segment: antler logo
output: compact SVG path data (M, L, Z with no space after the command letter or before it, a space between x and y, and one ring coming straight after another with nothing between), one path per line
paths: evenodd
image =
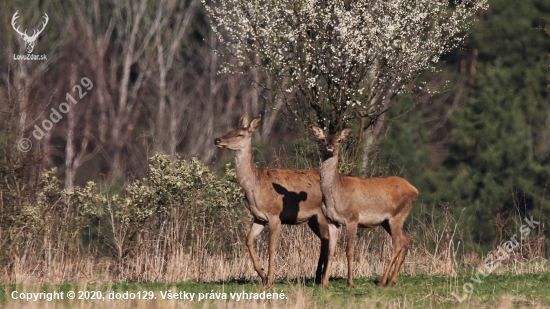
M18 25L16 29L16 19L20 17L19 15L18 17L18 11L16 11L12 18L12 22L11 23L13 28L16 32L20 34L25 42L26 48L26 50L28 54L32 53L38 36L43 31L47 24L49 19L48 15L45 12L43 17L45 20L43 23L43 27L39 30L35 29L34 28L32 36L28 36L26 32L28 31L26 29L25 32L21 32Z

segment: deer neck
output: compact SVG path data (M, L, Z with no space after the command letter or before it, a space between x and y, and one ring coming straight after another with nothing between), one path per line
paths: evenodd
M237 178L240 184L243 188L247 194L251 194L254 189L255 185L257 181L257 169L253 161L253 150L251 144L246 147L242 149L237 150L235 158L236 166L236 172Z
M332 188L337 188L339 179L338 166L338 151L335 151L331 157L325 155L322 162L320 170L320 178L321 188L324 195L332 194Z

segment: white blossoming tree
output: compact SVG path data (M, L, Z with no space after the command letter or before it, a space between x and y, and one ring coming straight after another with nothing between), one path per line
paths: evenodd
M462 42L472 24L474 12L487 7L487 0L359 0L355 1L293 0L213 0L209 2L202 0L211 20L213 29L226 48L218 53L231 55L234 59L224 64L222 72L246 74L253 69L261 70L272 79L271 90L284 101L289 111L307 127L313 124L328 128L330 132L338 131L361 118L361 132L373 123L392 106L394 97L400 93L406 92L421 72L435 67L441 56Z

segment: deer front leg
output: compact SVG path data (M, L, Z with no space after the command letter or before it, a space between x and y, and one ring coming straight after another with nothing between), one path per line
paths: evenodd
M269 245L268 249L269 253L269 266L267 279L264 283L265 287L268 288L272 285L273 281L274 273L274 255L278 239L281 224L280 220L277 216L276 218L270 218L269 225L270 232L269 239Z
M327 289L329 280L331 267L335 250L336 245L338 237L338 228L335 224L329 223L328 222L329 234L329 243L328 254L327 259L328 259L324 274L324 276L321 288L322 288L322 290Z
M348 278L347 287L349 288L353 288L353 276L352 272L353 268L353 258L354 244L357 231L357 223L352 223L354 224L348 224L346 225L347 231L347 245L346 252L348 263Z
M256 271L263 281L265 280L265 275L256 255L256 253L254 249L254 239L260 234L263 229L265 225L262 223L258 221L254 221L250 230L247 236L246 246L247 244L247 246L252 259L253 264Z

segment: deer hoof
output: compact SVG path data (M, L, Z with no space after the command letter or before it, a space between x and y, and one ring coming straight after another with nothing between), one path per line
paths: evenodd
M262 277L262 284L265 288L269 288L268 287L269 284L270 286L267 274L266 276Z
M273 286L273 282L268 282L270 281L266 280L263 285L264 286L264 290L268 290Z
M378 288L386 287L386 284L381 281L375 286Z

